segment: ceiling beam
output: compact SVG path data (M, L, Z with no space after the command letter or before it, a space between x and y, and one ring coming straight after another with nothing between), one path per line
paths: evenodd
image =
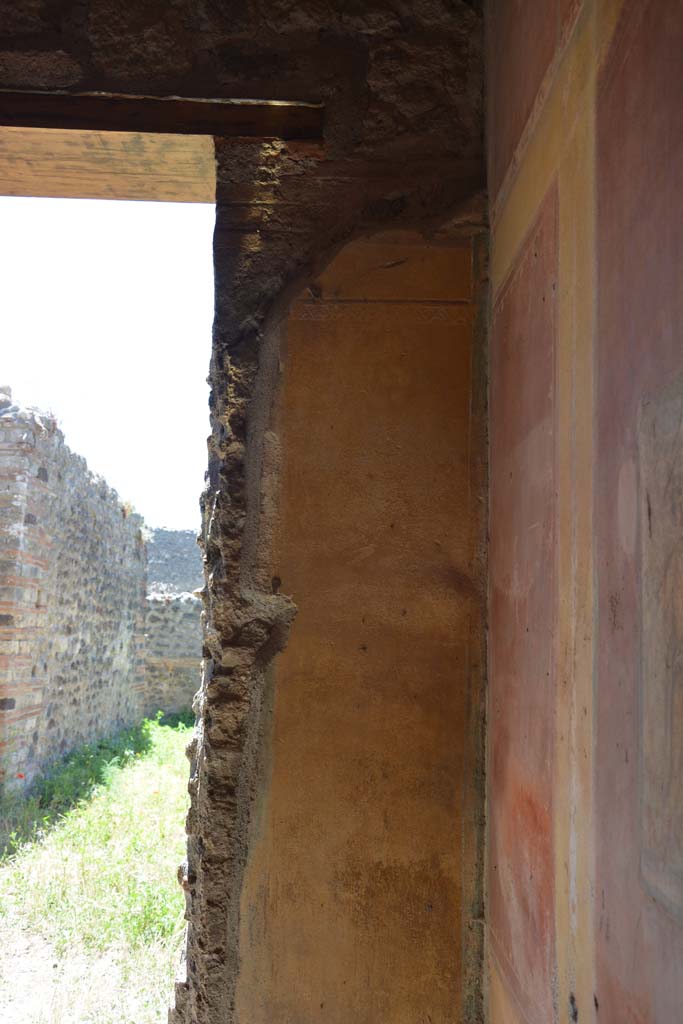
M14 127L136 132L179 135L206 135L241 138L277 138L285 140L322 140L324 111L323 104L240 99L199 99L176 97L152 97L97 93L64 93L0 91L0 126Z

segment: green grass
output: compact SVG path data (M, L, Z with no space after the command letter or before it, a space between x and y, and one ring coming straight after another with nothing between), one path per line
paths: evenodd
M187 716L168 720L148 720L105 743L98 743L75 753L23 801L12 800L0 807L0 824L5 830L5 850L0 862L0 939L20 933L29 957L50 957L52 1007L43 1018L37 1003L34 1016L12 1016L12 1007L0 991L0 1017L4 1022L69 1020L93 1024L155 1024L164 1020L182 935L184 899L176 878L177 866L184 856L187 764L183 751L190 737L191 719ZM38 981L33 964L27 974L29 1001ZM16 997L17 957L11 969ZM99 994L94 979L102 977Z

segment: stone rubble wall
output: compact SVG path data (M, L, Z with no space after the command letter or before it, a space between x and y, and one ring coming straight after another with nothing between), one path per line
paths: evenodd
M200 619L202 604L200 597L191 593L160 593L150 592L147 597L146 630L146 668L145 691L146 714L154 714L156 710L161 709L168 713L186 710L191 707L194 696L200 685L200 666L202 642Z
M135 722L139 718L145 684L143 639L146 560L141 517L129 513L106 482L90 473L84 460L70 451L53 418L12 405L10 389L0 389L0 782L9 788L28 784L44 768L77 747Z
M202 561L195 532L155 529L147 541L148 563L148 581L145 634L146 650L146 678L145 689L146 713L153 714L160 708L167 712L179 712L190 708L200 683L200 663L202 655L201 598L197 592L203 585Z
M153 593L190 593L203 587L204 582L201 558L197 540L197 532L189 530L171 530L160 528L153 531L147 542L148 575L148 592Z

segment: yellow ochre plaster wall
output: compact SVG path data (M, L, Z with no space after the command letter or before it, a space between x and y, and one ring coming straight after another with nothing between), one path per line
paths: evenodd
M470 239L425 241L416 235L395 233L349 244L291 310L283 349L276 432L281 446L274 585L293 598L299 610L288 643L273 667L270 717L264 741L271 776L259 797L242 896L237 1018L255 1024L279 1020L413 1024L417 1020L443 1022L461 1018L476 1001L480 921L478 845L471 838L481 832L480 693L483 641L483 439L479 356L473 358L476 285Z

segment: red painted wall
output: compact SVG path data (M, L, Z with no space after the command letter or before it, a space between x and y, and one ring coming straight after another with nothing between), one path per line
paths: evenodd
M683 58L682 0L585 0L581 3L490 0L488 61L492 311L490 369L490 671L488 717L488 951L490 1024L677 1024L683 1020Z
M488 21L490 61L496 72L490 79L489 98L489 186L493 198L497 194L513 159L514 152L539 95L544 77L566 33L570 20L578 5L576 0L490 0Z
M597 103L598 251L596 549L598 576L596 842L598 988L601 1018L633 1024L673 1024L683 1018L683 619L680 606L683 596L683 7L672 0L629 0L600 76Z
M490 694L489 705L490 791L495 797L490 806L489 915L492 953L531 1023L550 1021L553 960L553 880L552 821L553 715L555 676L553 633L555 618L554 532L554 367L557 261L557 193L554 187L545 199L509 277L494 304L491 343L491 389Z

